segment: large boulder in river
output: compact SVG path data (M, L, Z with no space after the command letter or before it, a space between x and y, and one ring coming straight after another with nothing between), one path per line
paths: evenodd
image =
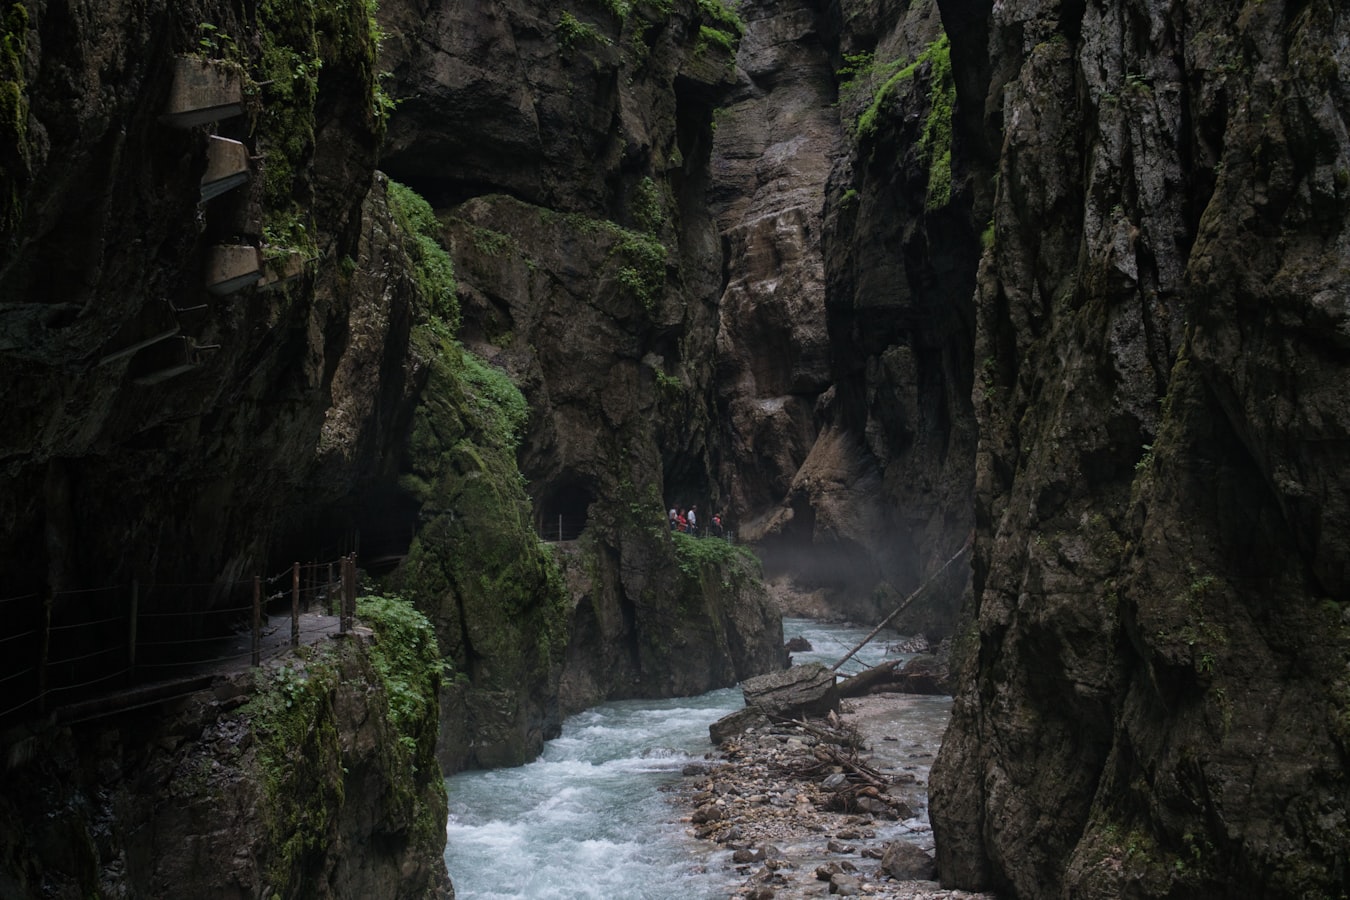
M719 719L708 726L710 739L714 745L719 745L723 742L750 729L769 725L768 720L764 713L755 707L745 707Z
M822 716L839 709L839 696L833 672L821 663L811 663L793 667L785 671L766 674L745 680L741 686L747 706L758 708L766 715L787 718L806 716Z
M918 846L904 841L895 841L886 846L881 863L881 868L894 879L902 881L913 880L934 880L938 871L935 859Z

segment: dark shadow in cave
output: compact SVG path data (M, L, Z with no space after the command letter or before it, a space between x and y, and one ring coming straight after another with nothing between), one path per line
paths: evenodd
M568 479L549 485L545 490L539 504L536 520L540 536L547 541L568 541L577 539L586 528L589 508L595 498L592 490L575 480Z

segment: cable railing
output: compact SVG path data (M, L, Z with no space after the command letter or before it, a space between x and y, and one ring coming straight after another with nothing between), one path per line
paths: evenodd
M568 516L557 514L540 516L536 522L536 532L543 541L551 543L569 541L578 539L586 527L587 521L586 516Z
M168 678L214 674L233 665L260 666L263 662L330 634L350 632L354 624L357 584L355 555L320 563L296 564L274 575L235 582L139 584L117 585L0 597L0 614L11 630L0 634L0 727L59 711L63 708Z

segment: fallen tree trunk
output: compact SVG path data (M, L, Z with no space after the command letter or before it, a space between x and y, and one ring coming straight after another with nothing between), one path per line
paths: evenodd
M869 693L875 687L892 680L895 675L895 670L901 661L897 659L884 662L869 668L840 682L836 687L841 698L859 697Z

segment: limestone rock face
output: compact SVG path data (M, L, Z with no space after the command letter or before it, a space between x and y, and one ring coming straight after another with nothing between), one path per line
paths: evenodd
M742 540L757 541L764 531L756 522L785 497L816 436L816 399L830 384L820 213L830 166L840 151L839 119L831 106L833 90L831 59L814 3L751 2L738 7L748 29L737 56L738 78L734 90L719 112L715 137L714 202L727 259L728 279L719 302L718 383L727 456L722 477L727 486L726 501Z
M925 200L932 167L916 150L933 109L931 85L948 83L929 66L894 84L890 77L923 54L941 32L933 4L846 3L825 12L806 2L742 3L748 33L736 58L741 74L716 129L713 194L728 259L718 335L719 389L725 450L722 473L732 524L740 538L755 543L771 575L789 574L803 591L824 590L834 611L866 620L885 615L962 545L969 530L974 431L969 399L973 324L970 301L977 250L960 181L947 198ZM966 576L962 565L900 619L899 628L944 635L953 628ZM837 73L847 57L867 57L849 83ZM857 124L875 100L882 111L871 131Z
M713 108L732 77L731 55L699 30L714 27L694 3L571 12L547 3L436 4L424 15L391 10L386 27L396 94L407 97L392 119L384 168L424 193L437 209L457 270L464 342L520 385L530 407L518 457L532 497L531 523L558 546L571 597L563 671L547 694L558 701L552 717L606 698L700 693L782 665L781 625L747 560L718 562L676 542L664 522L669 505L713 504L711 398L720 252L705 200ZM539 703L527 690L515 698L526 706Z
M373 345L397 344L401 327L396 293L353 289L368 272L346 274L336 263L359 256L362 206L374 166L375 125L360 97L371 85L359 29L343 48L322 48L324 81L316 83L312 109L269 93L244 115L218 123L220 133L248 139L252 154L270 153L278 192L305 206L311 240L331 255L326 266L309 265L301 281L266 295L250 291L218 299L207 292L203 277L212 245L262 241L263 176L199 206L210 138L205 127L183 130L159 121L170 90L176 55L200 48L194 30L200 21L214 22L217 45L229 35L244 56L259 55L256 23L219 4L198 4L190 22L154 2L145 5L101 4L76 23L57 5L27 3L28 17L13 35L24 44L18 162L5 156L7 221L0 222L0 376L6 386L0 486L4 515L0 557L10 595L108 584L233 581L282 559L310 558L331 535L295 541L295 533L312 525L308 513L356 490L372 475L372 461L396 443L390 425L406 380L339 377L334 373L387 360ZM259 122L269 104L273 113L291 115L298 129L319 120L324 140L282 149ZM164 334L193 347L193 365L166 381L154 378L170 369L147 343ZM189 608L210 602L204 596L177 598Z
M1347 433L1350 410L1344 391L1347 338L1343 276L1349 210L1345 26L1333 4L1251 4L1232 11L1192 2L1160 7L1128 0L1103 7L1055 3L987 4L978 13L987 25L953 34L953 59L990 59L986 144L1000 148L989 243L979 271L976 409L980 420L973 632L952 725L933 773L932 811L942 879L961 886L991 885L1027 898L1073 896L1302 897L1345 893L1350 837L1346 820L1347 678ZM970 19L976 4L940 3L946 19Z

